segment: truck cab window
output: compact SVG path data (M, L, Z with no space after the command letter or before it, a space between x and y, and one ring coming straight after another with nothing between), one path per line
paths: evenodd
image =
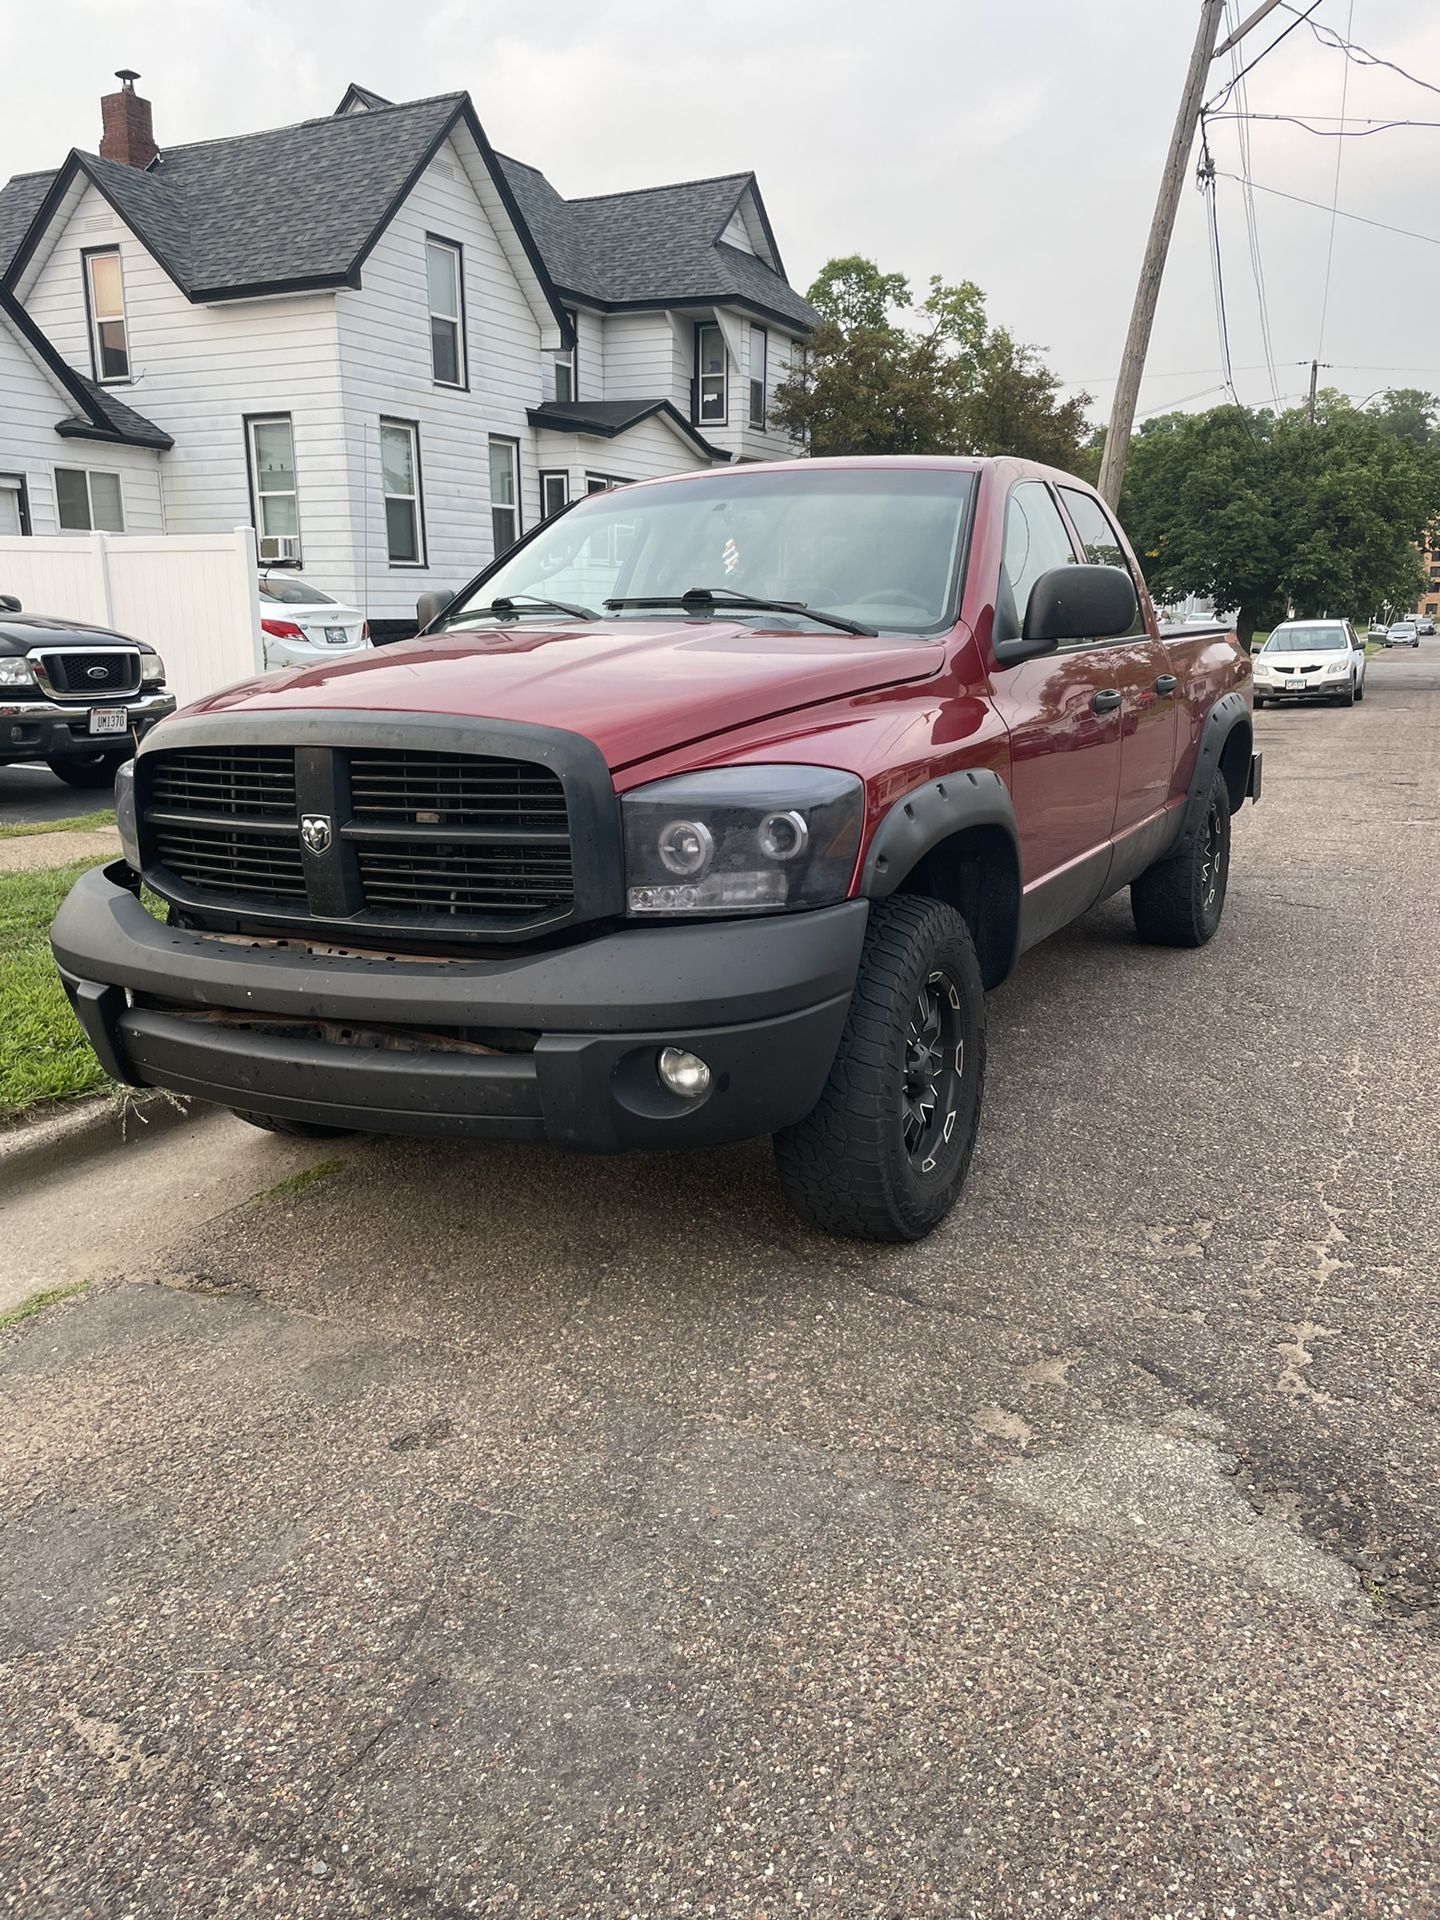
M1144 617L1140 610L1142 583L1136 580L1118 533L1101 504L1090 494L1074 489L1061 487L1062 498L1081 541L1086 561L1093 564L1120 568L1130 574L1136 590L1137 606L1136 616L1126 634L1117 638L1131 637L1145 631Z
M1047 487L1041 482L1021 481L1011 490L1006 508L1000 593L997 599L997 619L1005 620L1017 636L1022 628L1030 593L1040 576L1054 567L1075 563L1076 558L1066 526Z

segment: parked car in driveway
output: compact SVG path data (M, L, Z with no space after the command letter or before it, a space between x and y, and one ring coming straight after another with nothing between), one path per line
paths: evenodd
M164 662L153 647L105 628L25 612L16 596L0 594L0 764L43 761L60 779L77 788L107 788L152 725L175 710L176 700L166 689Z
M1364 643L1348 622L1331 620L1289 621L1274 629L1259 653L1254 656L1254 704L1258 709L1269 703L1287 703L1303 697L1322 697L1348 706L1364 699L1366 659Z
M54 953L84 1029L117 1080L184 1090L281 1132L346 1130L530 1139L596 1152L706 1145L771 1133L784 1194L812 1226L865 1238L917 1238L945 1217L961 1189L976 1137L984 1076L986 992L1008 978L1023 951L1125 886L1143 940L1199 948L1221 924L1235 811L1261 788L1250 713L1251 662L1230 630L1193 627L1162 639L1134 555L1101 499L1083 480L1012 459L867 459L738 466L596 493L549 517L456 596L424 597L421 635L326 672L273 676L201 700L147 741L117 800L125 859L80 880L53 925ZM172 909L164 926L140 902L141 875ZM1176 989L1198 1020L1206 988L1197 972ZM1097 1108L1114 1054L1100 1039Z
M348 606L293 574L268 572L259 579L263 655L267 669L325 664L370 647L368 624L358 609Z
M1419 648L1419 632L1417 624L1414 620L1404 620L1390 624L1384 643L1388 647L1408 647Z

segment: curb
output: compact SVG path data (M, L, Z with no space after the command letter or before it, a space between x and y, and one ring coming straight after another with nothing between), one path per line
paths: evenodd
M37 1179L110 1148L149 1138L191 1118L196 1110L191 1104L177 1104L174 1098L157 1089L131 1094L108 1093L68 1103L36 1118L0 1130L0 1185Z

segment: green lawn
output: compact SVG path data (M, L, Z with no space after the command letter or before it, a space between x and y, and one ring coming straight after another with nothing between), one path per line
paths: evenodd
M117 820L113 810L103 810L57 820L18 825L0 825L0 839L27 837L32 835L76 831L92 831L114 826Z
M2 1120L39 1101L70 1098L107 1084L105 1075L68 1006L48 944L48 928L64 896L77 877L96 863L89 859L60 868L0 875L0 1112Z

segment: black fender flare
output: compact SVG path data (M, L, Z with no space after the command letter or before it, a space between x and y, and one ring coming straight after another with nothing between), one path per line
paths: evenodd
M1012 971L1019 953L1021 864L1018 829L1010 791L999 773L989 768L947 773L907 792L890 807L872 837L862 865L858 892L876 900L893 894L924 857L957 835L978 828L995 831L1008 842L1013 861L1013 886L1005 902L1005 926L991 928L986 985L996 985Z
M1233 690L1217 698L1205 718L1196 762L1189 785L1180 829L1167 858L1185 851L1199 832L1216 770L1220 767L1227 745L1236 728L1242 725L1253 734L1253 722L1249 705L1241 692Z

